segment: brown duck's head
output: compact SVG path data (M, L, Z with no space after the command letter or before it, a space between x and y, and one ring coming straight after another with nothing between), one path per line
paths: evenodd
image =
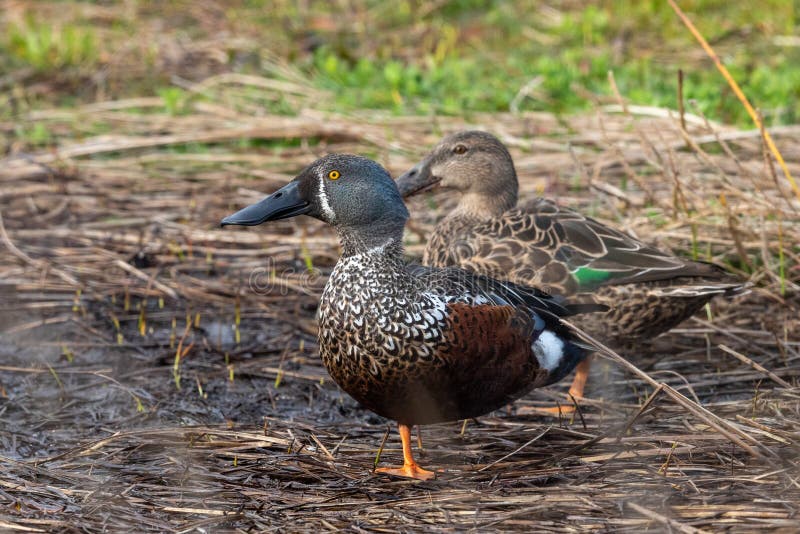
M460 208L478 214L495 215L514 207L517 201L518 187L517 177L512 158L503 143L493 135L483 131L463 131L446 136L431 152L427 157L396 180L398 188L404 198L438 186L455 190L461 194Z

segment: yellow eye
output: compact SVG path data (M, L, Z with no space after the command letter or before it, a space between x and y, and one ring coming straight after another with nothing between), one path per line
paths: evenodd
M329 179L333 180L337 180L340 176L340 172L336 170L331 170L328 174Z

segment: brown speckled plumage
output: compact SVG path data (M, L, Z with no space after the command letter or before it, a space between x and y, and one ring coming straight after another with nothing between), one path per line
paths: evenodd
M684 260L656 249L590 218L540 197L517 208L517 178L510 155L499 140L486 132L462 132L446 137L423 162L397 180L402 194L409 195L437 183L458 190L462 195L459 205L437 225L426 247L423 264L434 266L458 266L471 271L525 285L535 286L559 295L574 296L585 302L603 303L609 307L609 312L580 316L579 325L603 341L618 346L651 338L670 329L694 313L715 295L737 293L743 286L722 270L711 264Z
M568 313L565 308L531 290L515 289L525 298L513 304L501 304L511 300L506 287L454 269L444 271L409 268L403 261L399 245L394 244L343 257L334 270L320 302L319 313L321 357L334 380L355 399L374 412L409 425L430 423L475 417L504 405L532 389L560 379L579 359L549 371L541 367L533 349L537 338L545 330L569 340L569 334L555 319L556 314Z

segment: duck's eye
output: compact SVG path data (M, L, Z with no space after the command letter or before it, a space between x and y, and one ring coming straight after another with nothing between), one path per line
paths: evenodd
M453 152L456 154L462 154L466 153L468 149L467 148L466 146L462 144L458 144L453 148Z
M328 178L332 180L337 180L339 177L340 179L340 172L337 170L331 170L328 174Z

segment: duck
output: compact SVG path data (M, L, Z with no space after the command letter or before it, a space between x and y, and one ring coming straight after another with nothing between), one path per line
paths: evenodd
M397 423L403 450L403 466L395 468L380 468L378 473L424 480L435 478L435 472L419 467L411 449L411 430L414 426L475 418L502 407L533 389L559 381L590 353L593 347L584 341L560 318L603 310L604 306L575 304L530 287L501 281L456 267L432 267L406 262L402 237L409 214L394 180L380 164L358 155L329 154L308 165L293 180L264 199L224 218L220 224L251 226L301 215L313 217L333 226L339 237L341 253L322 292L317 312L319 353L323 364L337 385L365 408Z
M655 248L629 235L549 199L540 197L518 205L518 179L513 160L507 148L496 136L484 131L468 130L447 135L416 165L396 179L398 187L404 199L438 187L454 191L459 197L455 208L437 223L425 247L421 264L439 268L454 266L487 276L535 287L552 294L605 305L609 311L581 316L578 326L603 344L618 350L633 348L671 329L693 315L715 296L731 297L744 291L745 285L723 269L711 263L687 260ZM582 398L590 368L590 359L584 359L578 366L569 393L573 404L546 409L550 412L575 411L574 400Z

